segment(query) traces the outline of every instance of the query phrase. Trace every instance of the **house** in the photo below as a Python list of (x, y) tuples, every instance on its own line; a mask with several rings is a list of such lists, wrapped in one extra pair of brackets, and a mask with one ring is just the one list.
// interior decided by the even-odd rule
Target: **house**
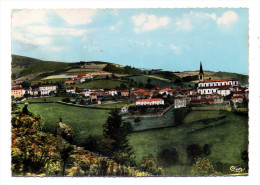
[(181, 96), (175, 96), (174, 101), (174, 108), (179, 108), (186, 107), (187, 101), (187, 99), (185, 97)]
[(77, 90), (73, 87), (68, 87), (67, 89), (66, 87), (66, 92), (69, 93), (75, 94), (77, 92), (74, 90)]
[(97, 100), (97, 94), (95, 93), (90, 93), (90, 101)]
[(223, 96), (225, 96), (229, 95), (231, 90), (235, 90), (239, 89), (239, 82), (238, 80), (233, 78), (227, 79), (218, 79), (210, 80), (212, 79), (206, 80), (204, 80), (204, 74), (201, 62), (200, 64), (199, 81), (197, 91), (200, 94), (210, 94), (217, 93)]
[(89, 94), (93, 93), (89, 90), (83, 90), (79, 93), (82, 94), (87, 97), (91, 95)]
[(164, 100), (160, 98), (154, 98), (152, 99), (140, 99), (136, 101), (136, 105), (164, 105)]
[(164, 88), (164, 89), (159, 90), (159, 94), (164, 94), (165, 92), (166, 95), (170, 94), (171, 95), (173, 90), (175, 89), (168, 88)]
[(244, 98), (246, 97), (242, 95), (240, 96), (233, 96), (231, 97), (231, 101), (234, 103), (242, 103)]
[(129, 90), (121, 90), (121, 96), (128, 97), (129, 97)]
[(104, 96), (104, 89), (95, 89), (93, 90), (89, 90), (92, 92), (97, 94), (97, 96)]
[(109, 95), (113, 96), (117, 95), (117, 90), (113, 89), (112, 89), (110, 90), (109, 91)]
[(94, 102), (94, 103), (99, 104), (101, 104), (101, 100), (96, 99)]
[(68, 84), (74, 84), (75, 82), (76, 81), (72, 78), (70, 78), (64, 81), (66, 82), (63, 83)]
[(44, 85), (40, 85), (39, 90), (41, 95), (49, 95), (55, 93), (57, 93), (57, 86), (55, 85), (50, 84), (46, 84)]
[(16, 87), (12, 87), (11, 92), (11, 96), (13, 96), (15, 98), (21, 97), (25, 94), (25, 90), (21, 87), (23, 86), (14, 86)]

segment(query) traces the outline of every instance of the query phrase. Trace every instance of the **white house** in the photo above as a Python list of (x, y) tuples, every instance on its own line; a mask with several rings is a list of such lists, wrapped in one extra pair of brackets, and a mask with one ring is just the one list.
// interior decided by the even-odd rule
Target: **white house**
[(198, 87), (213, 87), (228, 86), (237, 86), (239, 85), (239, 81), (236, 79), (216, 79), (214, 80), (205, 80), (201, 82), (199, 82)]
[(109, 90), (108, 94), (112, 96), (118, 95), (117, 94), (117, 90), (113, 89)]
[(159, 94), (165, 94), (163, 93), (167, 94), (165, 95), (172, 94), (173, 89), (169, 88), (166, 88), (159, 90)]
[(46, 85), (41, 85), (39, 88), (39, 92), (40, 90), (41, 95), (49, 95), (51, 93), (56, 93), (57, 91), (57, 86), (55, 85), (48, 84)]
[(75, 94), (76, 92), (74, 87), (68, 87), (67, 89), (66, 87), (66, 92), (69, 93)]
[(136, 105), (164, 105), (164, 100), (160, 98), (155, 98), (153, 99), (140, 99), (136, 101)]
[(187, 101), (187, 99), (181, 96), (176, 96), (174, 100), (174, 108), (179, 108), (186, 107)]

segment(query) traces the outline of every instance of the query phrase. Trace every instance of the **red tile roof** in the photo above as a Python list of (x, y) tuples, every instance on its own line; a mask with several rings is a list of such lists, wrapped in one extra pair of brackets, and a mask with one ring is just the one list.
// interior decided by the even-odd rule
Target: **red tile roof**
[(146, 90), (142, 89), (138, 89), (138, 90), (134, 92), (146, 92)]
[(151, 99), (140, 99), (135, 102), (146, 102), (157, 101), (161, 101), (164, 99), (158, 98), (155, 98)]
[(93, 96), (98, 94), (94, 93), (91, 93), (90, 95), (94, 95)]
[(160, 91), (170, 91), (175, 90), (170, 88), (169, 88), (165, 88)]
[(143, 95), (150, 95), (148, 93), (144, 93)]
[(235, 79), (231, 78), (233, 79), (220, 79), (208, 80), (203, 81), (205, 82), (217, 82), (230, 81), (237, 81), (239, 80)]
[(22, 90), (24, 88), (20, 87), (14, 87), (10, 90)]
[(129, 92), (129, 90), (121, 90), (121, 92)]

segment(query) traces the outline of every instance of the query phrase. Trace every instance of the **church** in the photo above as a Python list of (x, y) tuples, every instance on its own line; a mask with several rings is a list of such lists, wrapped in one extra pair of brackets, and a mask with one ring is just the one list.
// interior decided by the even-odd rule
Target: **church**
[(229, 79), (213, 79), (212, 81), (210, 77), (208, 80), (205, 80), (205, 78), (203, 70), (202, 64), (200, 61), (200, 70), (198, 76), (199, 81), (198, 85), (197, 92), (198, 93), (202, 95), (206, 94), (218, 94), (223, 96), (227, 96), (228, 95), (233, 91), (239, 90), (239, 81), (236, 79), (231, 78)]

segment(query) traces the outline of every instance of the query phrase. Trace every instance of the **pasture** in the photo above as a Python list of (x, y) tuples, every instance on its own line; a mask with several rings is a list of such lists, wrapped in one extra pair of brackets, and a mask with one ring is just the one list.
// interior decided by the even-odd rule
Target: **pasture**
[(120, 87), (121, 82), (122, 83), (126, 83), (124, 84), (129, 85), (125, 82), (123, 82), (115, 80), (92, 80), (94, 81), (85, 82), (87, 83), (75, 84), (68, 85), (65, 87), (71, 87), (86, 88), (93, 89), (97, 88), (108, 89), (119, 87)]
[[(184, 118), (184, 124), (176, 126), (173, 121), (171, 127), (136, 132), (130, 133), (129, 141), (135, 153), (137, 165), (139, 165), (145, 156), (152, 156), (159, 165), (162, 165), (159, 160), (158, 154), (165, 149), (176, 149), (179, 157), (174, 165), (163, 166), (167, 176), (187, 176), (191, 175), (191, 170), (192, 166), (188, 165), (186, 150), (188, 145), (193, 144), (199, 144), (202, 148), (205, 144), (209, 145), (211, 153), (207, 158), (213, 162), (223, 174), (230, 174), (229, 167), (233, 165), (243, 167), (244, 164), (241, 158), (241, 152), (248, 149), (248, 118), (244, 116), (240, 116), (230, 112), (216, 111), (192, 111)], [(35, 103), (28, 106), (29, 111), (42, 116), (45, 122), (44, 130), (53, 133), (60, 117), (63, 119), (63, 122), (71, 126), (75, 132), (75, 143), (80, 145), (88, 135), (102, 135), (103, 125), (109, 115), (110, 110), (104, 110), (90, 109), (70, 106), (53, 103)], [(145, 126), (148, 122), (151, 124), (164, 124), (173, 120), (174, 113), (170, 112), (165, 117), (159, 118), (141, 118), (140, 126)], [(213, 120), (208, 123), (207, 120)], [(18, 105), (21, 107), (24, 105)]]

